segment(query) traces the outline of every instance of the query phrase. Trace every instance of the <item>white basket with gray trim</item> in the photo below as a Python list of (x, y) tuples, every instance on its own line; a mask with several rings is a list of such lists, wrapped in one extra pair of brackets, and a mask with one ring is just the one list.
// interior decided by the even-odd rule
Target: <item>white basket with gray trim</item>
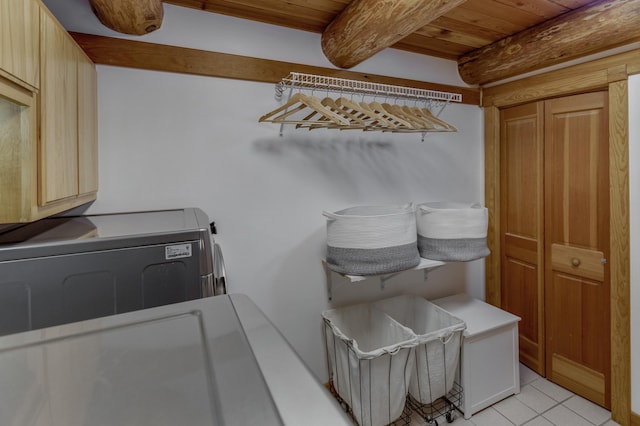
[(417, 247), (417, 237), (414, 204), (402, 205), (358, 206), (334, 212), (322, 212), (327, 219), (327, 265), (329, 269), (339, 273), (351, 275), (371, 275), (393, 273), (412, 268), (419, 264), (420, 258)]
[(488, 210), (477, 203), (430, 202), (419, 204), (417, 208), (416, 218), (418, 237), (418, 248), (421, 257), (429, 259), (444, 261), (469, 261), (488, 256), (490, 252), (487, 246)]

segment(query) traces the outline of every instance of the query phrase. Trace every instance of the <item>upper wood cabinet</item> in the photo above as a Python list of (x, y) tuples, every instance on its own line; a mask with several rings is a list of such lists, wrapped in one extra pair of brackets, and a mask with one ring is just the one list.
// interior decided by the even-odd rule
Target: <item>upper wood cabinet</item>
[[(95, 66), (47, 9), (43, 5), (39, 11), (38, 45), (39, 92), (1, 71), (0, 75), (0, 111), (0, 224), (30, 222), (77, 207), (95, 199), (98, 185), (97, 164), (97, 79)], [(11, 53), (7, 57), (25, 53), (22, 45), (9, 45)], [(3, 23), (0, 32), (4, 55), (6, 38), (4, 31), (4, 8), (0, 19)], [(0, 7), (16, 3), (12, 0), (0, 0)]]
[(96, 102), (97, 80), (95, 66), (86, 56), (66, 31), (47, 11), (43, 10), (41, 14), (41, 61), (42, 83), (40, 95), (39, 146), (39, 206), (46, 206), (55, 203), (60, 205), (60, 210), (74, 207), (95, 198), (97, 187), (97, 125)]
[(40, 72), (38, 64), (39, 44), (39, 4), (34, 0), (0, 0), (0, 75), (22, 85), (26, 84), (34, 89), (39, 89)]

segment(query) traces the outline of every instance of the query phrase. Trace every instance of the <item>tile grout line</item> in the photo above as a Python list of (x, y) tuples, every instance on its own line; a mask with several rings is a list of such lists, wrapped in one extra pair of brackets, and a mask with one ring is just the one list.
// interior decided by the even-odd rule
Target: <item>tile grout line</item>
[[(590, 424), (596, 426), (602, 426), (606, 424), (611, 418), (607, 419), (603, 422), (599, 424), (594, 423), (579, 413), (564, 404), (566, 402), (578, 394), (573, 393), (568, 397), (560, 401), (555, 400), (553, 397), (547, 394), (531, 384), (539, 379), (546, 379), (541, 376), (525, 384), (524, 386), (530, 385), (537, 390), (548, 397), (556, 402), (555, 404), (544, 411), (539, 413), (532, 407), (527, 404), (522, 400), (518, 399), (521, 403), (534, 411), (538, 414), (521, 425), (524, 426), (539, 417), (544, 417), (544, 419), (551, 423), (554, 423), (542, 415), (548, 412), (561, 405), (568, 410), (577, 415), (583, 419)], [(517, 398), (517, 394), (512, 395)]]
[[(554, 424), (552, 425), (558, 426), (550, 420), (545, 417), (544, 418), (544, 414), (563, 404), (564, 401), (560, 402), (556, 401), (555, 400), (556, 404), (550, 407), (546, 410), (540, 413), (537, 413), (537, 415), (521, 425), (523, 426), (527, 424), (532, 422), (534, 420), (539, 417), (543, 417), (547, 422)], [(526, 403), (523, 402), (524, 405), (527, 406)], [(530, 408), (533, 410), (533, 408), (528, 406)], [(587, 420), (589, 423), (594, 424), (592, 423)], [(568, 397), (567, 400), (569, 399)]]
[[(560, 401), (558, 401), (554, 398), (532, 384), (540, 379), (549, 380), (532, 371), (536, 377), (526, 383), (521, 383), (521, 388), (530, 385), (535, 389), (552, 400), (556, 402), (555, 404), (544, 411), (539, 413), (532, 407), (527, 404), (523, 401), (516, 397), (518, 394), (511, 395), (517, 398), (521, 403), (538, 414), (521, 425), (523, 426), (530, 423), (538, 417), (542, 417), (550, 423), (554, 423), (542, 415), (561, 405), (568, 410), (577, 415), (591, 425), (598, 426), (603, 426), (612, 420), (611, 416), (602, 422), (597, 424), (588, 419), (581, 414), (564, 404), (573, 397), (578, 395), (568, 390), (571, 394), (570, 396)], [(512, 423), (513, 423), (510, 419), (506, 419)], [(563, 425), (554, 425), (557, 426), (565, 426)], [(498, 410), (495, 410), (502, 414)]]
[[(552, 410), (570, 399), (574, 394), (566, 398), (561, 401), (558, 401), (554, 398), (532, 384), (533, 383), (540, 379), (548, 380), (541, 376), (540, 376), (525, 384), (524, 386), (530, 385), (539, 392), (541, 393), (555, 402), (555, 404), (543, 411), (539, 413), (532, 407), (527, 404), (523, 401), (517, 398), (518, 393), (514, 395), (521, 403), (529, 408), (535, 412), (536, 412), (536, 416), (535, 416), (523, 424), (523, 426), (531, 422), (535, 419), (539, 417), (543, 417), (544, 414)], [(545, 417), (543, 418), (550, 423), (554, 423)], [(594, 424), (586, 419), (589, 423)], [(585, 417), (579, 416), (583, 418)]]

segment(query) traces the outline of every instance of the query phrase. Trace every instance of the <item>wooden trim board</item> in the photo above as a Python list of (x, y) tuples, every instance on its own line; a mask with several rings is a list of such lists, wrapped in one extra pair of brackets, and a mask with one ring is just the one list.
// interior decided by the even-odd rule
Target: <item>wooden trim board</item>
[[(500, 211), (499, 168), (500, 133), (496, 126), (496, 112), (501, 108), (548, 98), (605, 89), (609, 91), (610, 187), (615, 188), (610, 195), (610, 233), (611, 331), (611, 398), (613, 419), (623, 426), (628, 426), (632, 420), (638, 426), (638, 415), (631, 415), (630, 293), (629, 215), (628, 100), (628, 75), (640, 72), (640, 49), (625, 53), (483, 89), (482, 103), (485, 109), (485, 203), (495, 224)], [(493, 255), (500, 252), (499, 228), (490, 221), (487, 240), (492, 255), (486, 261), (486, 293), (488, 302), (500, 306), (500, 256)]]
[(631, 409), (630, 302), (630, 272), (629, 197), (628, 94), (628, 83), (626, 79), (609, 84), (609, 131), (610, 145), (609, 152), (610, 164), (609, 168), (610, 192), (610, 248), (611, 318), (611, 399), (613, 419), (623, 425), (628, 424)]
[(500, 234), (500, 159), (500, 110), (493, 106), (484, 107), (485, 119), (484, 131), (485, 149), (485, 205), (497, 207), (489, 210), (487, 242), (490, 249), (490, 253), (485, 262), (486, 283), (492, 283), (491, 287), (486, 284), (485, 301), (496, 306), (501, 306), (501, 276), (500, 261), (501, 257)]
[(442, 84), (334, 69), (223, 53), (114, 38), (72, 32), (71, 35), (93, 61), (98, 64), (110, 65), (142, 69), (208, 76), (261, 82), (276, 83), (291, 72), (314, 74), (371, 82), (462, 94), (462, 104), (480, 105), (480, 89)]
[(537, 75), (496, 86), (482, 88), (482, 106), (490, 106), (505, 107), (547, 98), (582, 93), (607, 88), (608, 84), (615, 81), (626, 80), (628, 75), (640, 74), (640, 50), (636, 49), (631, 51)]

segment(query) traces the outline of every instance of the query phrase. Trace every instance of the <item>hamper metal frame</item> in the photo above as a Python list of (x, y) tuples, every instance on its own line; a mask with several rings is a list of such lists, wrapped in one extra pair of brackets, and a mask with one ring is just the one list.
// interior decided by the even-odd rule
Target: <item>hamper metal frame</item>
[[(332, 394), (338, 401), (347, 414), (349, 414), (355, 424), (358, 424), (352, 408), (338, 393), (340, 386), (339, 377), (333, 377), (333, 372), (331, 366), (332, 359), (337, 371), (337, 352), (336, 337), (331, 330), (328, 320), (323, 319), (324, 325), (323, 329), (325, 340), (325, 346), (329, 379), (328, 387)], [(401, 416), (395, 419), (389, 419), (388, 426), (409, 426), (411, 422), (412, 410), (412, 405), (408, 403), (409, 399), (408, 390), (409, 383), (404, 380), (409, 363), (410, 358), (414, 352), (414, 347), (407, 352), (407, 357), (404, 362), (403, 375), (404, 387), (407, 397)], [(358, 369), (368, 368), (369, 372), (369, 380), (371, 377), (371, 359), (358, 359)], [(351, 364), (348, 362), (348, 376), (349, 398), (353, 402), (353, 383), (351, 383)], [(326, 339), (330, 332), (334, 340), (333, 349), (333, 354), (329, 354), (329, 346)], [(373, 359), (387, 356), (389, 360), (389, 375), (388, 380), (389, 386), (391, 381), (391, 364), (393, 355), (389, 354), (385, 354)], [(372, 405), (371, 396), (371, 392), (369, 389), (369, 419), (374, 418), (371, 409)], [(350, 344), (346, 344), (349, 352), (348, 357), (349, 359), (353, 353), (355, 357), (355, 352)], [(359, 388), (359, 394), (362, 399), (362, 376), (359, 375), (360, 379)], [(389, 391), (388, 409), (389, 414), (391, 411), (391, 396)], [(364, 412), (361, 410), (360, 418), (364, 417)], [(360, 402), (360, 409), (363, 410), (363, 404)], [(366, 363), (367, 367), (362, 366)]]
[[(430, 425), (439, 426), (438, 420), (444, 417), (448, 423), (454, 422), (454, 415), (455, 411), (463, 415), (461, 408), (463, 400), (463, 389), (461, 385), (461, 363), (463, 336), (465, 332), (460, 332), (458, 337), (460, 340), (458, 347), (458, 364), (454, 374), (453, 385), (446, 395), (434, 399), (429, 397), (430, 403), (421, 403), (409, 394), (407, 396), (407, 404), (415, 411)], [(446, 354), (447, 344), (442, 342), (443, 352), (443, 363), (446, 364)], [(447, 370), (446, 365), (443, 369), (445, 378), (445, 387), (447, 382)], [(427, 364), (427, 370), (429, 370), (428, 354), (425, 349), (425, 356)], [(417, 351), (414, 351), (417, 366)], [(429, 379), (432, 377), (427, 371)], [(419, 381), (420, 376), (418, 373), (417, 377)], [(421, 387), (418, 381), (418, 387)], [(428, 388), (431, 389), (430, 383)]]

